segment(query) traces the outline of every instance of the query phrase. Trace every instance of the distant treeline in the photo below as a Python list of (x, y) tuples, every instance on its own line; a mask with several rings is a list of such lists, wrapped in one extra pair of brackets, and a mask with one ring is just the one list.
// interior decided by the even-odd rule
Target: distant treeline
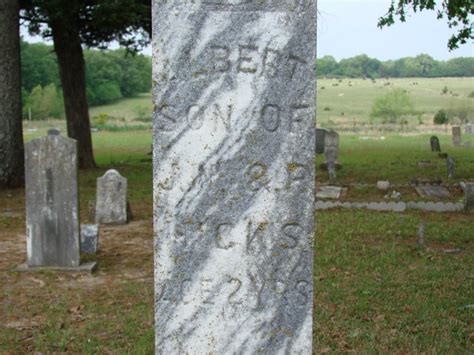
[[(109, 103), (121, 98), (132, 97), (139, 93), (149, 92), (151, 88), (151, 59), (143, 55), (133, 55), (121, 49), (110, 51), (85, 50), (84, 54), (86, 65), (86, 80), (88, 101), (91, 106)], [(33, 119), (43, 119), (49, 117), (59, 118), (64, 115), (63, 101), (56, 56), (52, 46), (39, 43), (33, 44), (21, 41), (22, 69), (23, 116), (27, 117), (30, 112)]]
[(426, 54), (422, 54), (415, 57), (408, 57), (395, 60), (383, 61), (363, 55), (356, 56), (338, 61), (332, 56), (325, 56), (317, 60), (316, 71), (319, 77), (356, 77), (379, 78), (388, 77), (393, 78), (416, 77), (423, 77), (427, 78), (438, 77), (474, 77), (474, 58), (464, 57), (456, 58), (446, 61), (438, 61)]

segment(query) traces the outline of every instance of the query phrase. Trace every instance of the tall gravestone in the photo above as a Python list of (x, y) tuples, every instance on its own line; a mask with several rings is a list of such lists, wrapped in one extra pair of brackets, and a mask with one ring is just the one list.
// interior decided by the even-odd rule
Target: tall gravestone
[(153, 4), (154, 158), (155, 298), (156, 353), (225, 354), (283, 353), (308, 354), (312, 352), (313, 263), (315, 154), (315, 117), (316, 1), (182, 0), (155, 0)]
[(117, 170), (111, 169), (106, 172), (103, 177), (97, 178), (97, 187), (96, 208), (95, 215), (97, 224), (126, 224), (128, 220), (127, 211), (127, 190), (128, 186), (127, 179), (121, 176)]
[(79, 214), (77, 158), (77, 144), (75, 140), (57, 135), (49, 135), (28, 142), (25, 146), (25, 180), (27, 243), (27, 264), (19, 267), (18, 271), (26, 271), (41, 268), (48, 268), (69, 271), (90, 271), (95, 267), (95, 263), (80, 264), (80, 237)]
[(453, 126), (455, 127), (452, 127), (452, 135), (453, 145), (456, 146), (460, 146), (461, 144), (461, 127), (457, 126)]

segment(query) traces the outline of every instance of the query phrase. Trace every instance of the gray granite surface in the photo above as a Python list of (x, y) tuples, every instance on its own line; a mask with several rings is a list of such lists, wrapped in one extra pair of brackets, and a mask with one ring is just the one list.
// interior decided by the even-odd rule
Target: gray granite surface
[(80, 263), (78, 186), (77, 157), (77, 144), (75, 140), (56, 135), (51, 135), (32, 140), (25, 145), (25, 181), (27, 241), (27, 263), (29, 267), (49, 266), (70, 267), (78, 267)]
[(315, 150), (315, 116), (316, 2), (260, 1), (229, 0), (225, 1), (153, 1), (154, 163), (155, 289), (155, 331), (156, 354), (312, 354), (313, 267)]

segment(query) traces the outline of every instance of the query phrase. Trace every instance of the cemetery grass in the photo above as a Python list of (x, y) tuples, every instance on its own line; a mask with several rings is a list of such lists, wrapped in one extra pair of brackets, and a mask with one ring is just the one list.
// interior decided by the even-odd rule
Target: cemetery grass
[[(472, 215), (407, 212), (402, 214), (359, 211), (332, 210), (318, 213), (317, 220), (315, 278), (315, 352), (337, 351), (376, 352), (473, 352), (473, 310), (462, 308), (472, 303), (474, 286), (472, 277), (474, 224)], [(25, 260), (24, 223), (24, 198), (22, 189), (0, 193), (0, 352), (22, 353), (36, 351), (153, 353), (153, 320), (152, 167), (150, 152), (151, 132), (99, 132), (92, 135), (99, 169), (80, 172), (81, 222), (88, 222), (88, 204), (95, 199), (96, 178), (110, 168), (116, 168), (129, 179), (129, 198), (135, 218), (130, 225), (102, 228), (99, 241), (98, 270), (94, 275), (79, 275), (48, 273), (18, 274), (13, 269)], [(378, 179), (387, 178), (393, 182), (410, 182), (413, 177), (438, 178), (438, 170), (419, 171), (414, 162), (434, 158), (429, 149), (429, 135), (420, 137), (391, 135), (384, 140), (363, 140), (351, 135), (342, 135), (340, 159), (344, 168), (337, 172), (342, 183), (358, 182), (375, 183)], [(459, 177), (473, 177), (473, 149), (450, 149), (449, 136), (441, 136), (441, 145), (460, 161)], [(414, 242), (419, 221), (425, 220), (428, 251), (418, 250)], [(354, 198), (370, 198), (372, 191), (361, 189)], [(459, 254), (445, 254), (440, 249), (462, 249)], [(318, 170), (318, 181), (327, 184), (327, 177)]]
[[(351, 351), (366, 353), (472, 353), (474, 349), (474, 310), (472, 305), (474, 298), (474, 277), (472, 273), (474, 262), (474, 226), (472, 215), (462, 214), (407, 213), (402, 214), (359, 211), (337, 210), (318, 212), (317, 219), (315, 277), (315, 316), (314, 341), (317, 352), (345, 353)], [(425, 249), (419, 248), (416, 243), (417, 227), (422, 220), (425, 224)], [(458, 248), (460, 253), (448, 253)]]

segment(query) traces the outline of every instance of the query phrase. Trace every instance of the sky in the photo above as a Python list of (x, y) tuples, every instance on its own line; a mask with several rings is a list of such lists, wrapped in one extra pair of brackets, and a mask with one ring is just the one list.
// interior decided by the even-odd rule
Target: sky
[[(474, 56), (474, 46), (472, 42), (461, 46), (459, 49), (450, 52), (447, 47), (447, 43), (454, 31), (449, 28), (445, 20), (437, 20), (435, 11), (427, 11), (410, 15), (405, 23), (398, 22), (393, 26), (382, 29), (377, 28), (378, 19), (386, 13), (392, 0), (318, 0), (318, 6), (320, 14), (318, 25), (318, 57), (332, 55), (338, 60), (363, 54), (382, 60), (396, 59), (425, 53), (438, 60), (446, 60), (456, 57), (469, 57)], [(32, 38), (22, 29), (25, 40), (35, 42), (42, 41), (41, 37)], [(146, 48), (143, 52), (151, 56), (151, 48)]]

